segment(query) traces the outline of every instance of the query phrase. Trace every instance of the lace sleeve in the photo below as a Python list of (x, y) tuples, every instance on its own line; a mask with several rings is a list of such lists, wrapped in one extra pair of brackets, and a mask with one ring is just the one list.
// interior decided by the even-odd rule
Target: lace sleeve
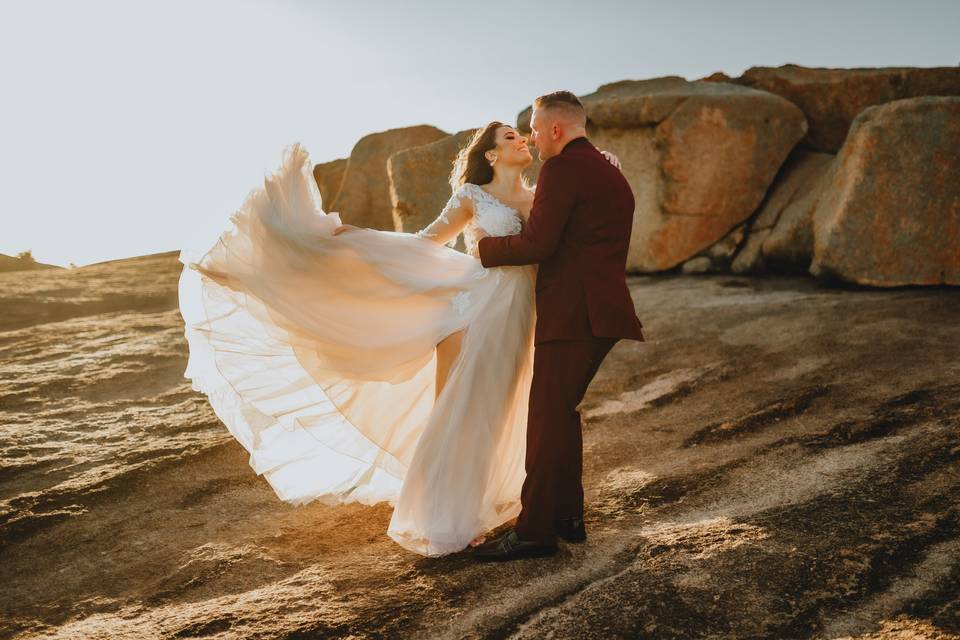
[(429, 239), (437, 243), (452, 246), (463, 228), (473, 215), (473, 203), (465, 184), (452, 195), (436, 219), (415, 234), (419, 237)]

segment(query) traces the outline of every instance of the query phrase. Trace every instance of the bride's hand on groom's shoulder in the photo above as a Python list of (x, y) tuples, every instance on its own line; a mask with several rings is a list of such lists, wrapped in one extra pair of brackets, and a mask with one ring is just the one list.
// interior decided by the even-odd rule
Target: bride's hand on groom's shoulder
[(609, 151), (601, 150), (601, 154), (613, 165), (618, 169), (622, 169), (619, 159), (616, 155)]

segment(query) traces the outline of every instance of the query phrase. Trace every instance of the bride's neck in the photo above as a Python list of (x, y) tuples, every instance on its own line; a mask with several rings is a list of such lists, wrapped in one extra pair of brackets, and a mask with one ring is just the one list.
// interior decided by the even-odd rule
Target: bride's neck
[(507, 195), (518, 193), (524, 189), (523, 182), (523, 171), (522, 167), (516, 166), (500, 166), (494, 173), (494, 177), (487, 186), (490, 191)]

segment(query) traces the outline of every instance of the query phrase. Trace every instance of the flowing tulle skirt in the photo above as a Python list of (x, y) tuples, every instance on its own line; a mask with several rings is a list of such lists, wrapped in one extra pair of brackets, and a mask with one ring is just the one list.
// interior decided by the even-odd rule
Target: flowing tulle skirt
[[(479, 260), (412, 234), (360, 229), (332, 236), (340, 217), (323, 212), (308, 153), (298, 143), (284, 150), (281, 168), (251, 192), (213, 248), (183, 249), (179, 296), (190, 351), (186, 374), (195, 389), (206, 394), (218, 417), (250, 454), (250, 463), (284, 501), (297, 505), (317, 500), (330, 504), (390, 502), (395, 508), (387, 533), (403, 547), (424, 555), (439, 555), (464, 549), (470, 540), (519, 514), (524, 468), (527, 399), (532, 372), (535, 267), (483, 268)], [(436, 345), (448, 335), (465, 329), (462, 347), (440, 396), (435, 399)]]

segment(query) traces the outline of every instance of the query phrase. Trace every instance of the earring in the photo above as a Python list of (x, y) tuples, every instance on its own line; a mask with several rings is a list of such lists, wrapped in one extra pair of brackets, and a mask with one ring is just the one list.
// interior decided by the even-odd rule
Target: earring
[(489, 160), (491, 167), (495, 164), (498, 158), (497, 155), (494, 155), (492, 159), (493, 160)]

